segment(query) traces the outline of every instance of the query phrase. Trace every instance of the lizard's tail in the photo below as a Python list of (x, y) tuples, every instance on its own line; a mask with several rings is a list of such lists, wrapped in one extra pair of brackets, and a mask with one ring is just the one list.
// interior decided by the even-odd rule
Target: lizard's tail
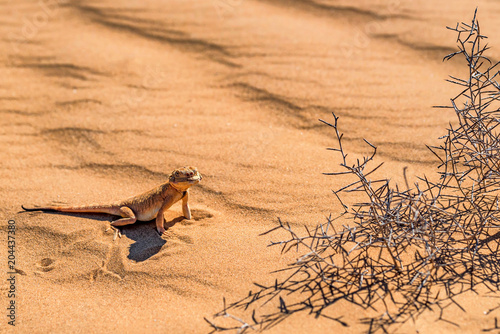
[(26, 211), (39, 211), (60, 212), (84, 213), (103, 213), (116, 215), (116, 210), (113, 205), (100, 205), (94, 204), (96, 205), (76, 206), (57, 206), (35, 207), (26, 207), (23, 205), (20, 206)]

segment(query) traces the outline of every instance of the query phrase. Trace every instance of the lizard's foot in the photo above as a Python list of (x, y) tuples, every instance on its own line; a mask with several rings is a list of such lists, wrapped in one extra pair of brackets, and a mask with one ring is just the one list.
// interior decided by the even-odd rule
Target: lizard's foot
[(121, 230), (120, 232), (119, 228), (115, 227), (111, 225), (104, 231), (106, 232), (110, 230), (114, 230), (114, 232), (113, 241), (114, 241), (119, 237), (121, 238), (122, 237)]
[(161, 227), (157, 227), (157, 230), (160, 236), (161, 236), (166, 232), (165, 228)]

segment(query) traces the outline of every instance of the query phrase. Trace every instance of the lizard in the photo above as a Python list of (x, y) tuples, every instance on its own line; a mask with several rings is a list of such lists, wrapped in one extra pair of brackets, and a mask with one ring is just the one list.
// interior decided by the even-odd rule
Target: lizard
[(115, 229), (115, 240), (117, 235), (121, 236), (118, 227), (135, 223), (137, 220), (142, 221), (148, 221), (156, 218), (156, 228), (160, 236), (166, 231), (164, 227), (164, 211), (168, 209), (175, 203), (182, 199), (182, 208), (183, 214), (186, 219), (191, 219), (191, 212), (188, 204), (189, 194), (188, 190), (192, 186), (199, 183), (202, 177), (195, 166), (176, 168), (169, 176), (168, 181), (154, 188), (139, 195), (134, 196), (124, 200), (108, 204), (96, 204), (77, 206), (60, 206), (30, 207), (20, 206), (26, 211), (37, 211), (83, 213), (103, 213), (123, 217), (112, 222), (110, 228)]

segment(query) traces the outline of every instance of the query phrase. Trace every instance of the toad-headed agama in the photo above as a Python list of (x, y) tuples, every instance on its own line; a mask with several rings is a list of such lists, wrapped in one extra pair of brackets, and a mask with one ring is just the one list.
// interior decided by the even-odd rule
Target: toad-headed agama
[[(182, 208), (184, 217), (191, 220), (191, 214), (188, 202), (189, 195), (188, 190), (190, 187), (200, 182), (202, 178), (196, 167), (182, 167), (173, 171), (170, 175), (168, 181), (142, 194), (120, 201), (108, 204), (96, 204), (81, 206), (67, 206), (21, 207), (27, 211), (53, 211), (79, 213), (104, 213), (123, 217), (110, 223), (112, 227), (117, 227), (132, 224), (138, 221), (149, 221), (156, 217), (156, 227), (161, 236), (165, 231), (163, 213), (175, 203), (182, 199)], [(120, 231), (116, 230), (115, 239)]]

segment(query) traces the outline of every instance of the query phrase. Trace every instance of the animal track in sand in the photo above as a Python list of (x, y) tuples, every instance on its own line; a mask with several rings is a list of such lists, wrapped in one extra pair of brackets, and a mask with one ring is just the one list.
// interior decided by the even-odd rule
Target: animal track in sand
[(54, 266), (55, 260), (54, 260), (50, 258), (42, 258), (38, 264), (37, 262), (37, 266), (42, 272), (46, 272), (50, 271), (54, 269)]
[(182, 243), (188, 244), (192, 244), (194, 243), (192, 239), (192, 238), (186, 235), (182, 235), (172, 231), (168, 230), (164, 233), (163, 238), (166, 240), (171, 241), (175, 241), (173, 240), (179, 241)]
[(214, 214), (206, 210), (200, 209), (192, 209), (191, 211), (192, 215), (192, 219), (193, 219), (196, 221), (198, 221), (211, 218), (215, 215)]
[(101, 265), (96, 269), (91, 272), (89, 279), (91, 282), (95, 281), (100, 277), (109, 277), (115, 280), (121, 281), (126, 275), (125, 267), (119, 246), (115, 244), (109, 249), (106, 255), (104, 260), (102, 260)]
[[(174, 228), (175, 223), (169, 225), (167, 222), (166, 226), (168, 227), (162, 238), (169, 241), (177, 241), (181, 243), (188, 244), (192, 244), (194, 243), (193, 239), (189, 236), (185, 234), (180, 234), (179, 231), (183, 230), (188, 226), (193, 225), (197, 222), (212, 218), (214, 215), (213, 213), (207, 210), (203, 209), (191, 209), (192, 219), (188, 220), (182, 219), (177, 223), (181, 225), (179, 229)], [(172, 230), (176, 230), (175, 232)]]

